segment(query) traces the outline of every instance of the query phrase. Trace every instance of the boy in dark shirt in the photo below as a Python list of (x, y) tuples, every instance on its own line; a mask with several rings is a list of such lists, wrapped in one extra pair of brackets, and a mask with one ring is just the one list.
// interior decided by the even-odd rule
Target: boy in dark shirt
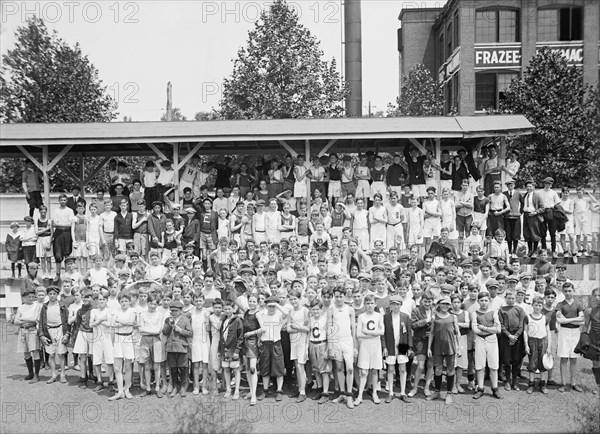
[(91, 358), (93, 354), (93, 330), (90, 326), (90, 317), (92, 306), (92, 291), (86, 288), (82, 292), (82, 306), (77, 312), (72, 334), (75, 338), (73, 352), (79, 355), (80, 379), (80, 388), (87, 388), (87, 382), (89, 378), (93, 382), (97, 381), (95, 380), (92, 369), (89, 376), (86, 373), (86, 363), (91, 366)]
[(584, 310), (582, 304), (574, 299), (574, 288), (572, 283), (567, 282), (563, 284), (562, 291), (566, 299), (556, 305), (556, 318), (558, 333), (558, 348), (557, 352), (560, 359), (560, 368), (562, 384), (558, 391), (565, 392), (571, 388), (566, 384), (567, 370), (567, 366), (569, 366), (570, 376), (570, 382), (572, 389), (578, 392), (583, 392), (582, 388), (576, 383), (577, 379), (577, 362), (578, 356), (574, 351), (580, 337), (580, 326), (584, 324)]

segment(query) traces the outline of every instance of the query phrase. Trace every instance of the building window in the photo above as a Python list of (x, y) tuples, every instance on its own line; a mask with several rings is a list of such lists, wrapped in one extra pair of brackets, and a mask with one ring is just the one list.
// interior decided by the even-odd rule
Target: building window
[(459, 46), (460, 46), (460, 37), (459, 28), (460, 30), (459, 23), (459, 11), (457, 10), (454, 15), (454, 25), (453, 23), (454, 29), (454, 46), (455, 48)]
[(450, 57), (453, 51), (453, 39), (452, 41), (453, 33), (453, 26), (451, 22), (447, 27), (447, 31), (446, 32), (447, 37), (446, 50), (447, 48), (446, 55), (446, 59)]
[(582, 8), (576, 7), (571, 8), (538, 9), (538, 41), (567, 41), (582, 40)]
[(518, 10), (496, 9), (494, 10), (482, 10), (476, 11), (476, 43), (520, 42), (519, 14)]
[(476, 76), (476, 105), (475, 110), (479, 111), (492, 108), (493, 109), (498, 109), (500, 102), (505, 99), (505, 93), (509, 86), (513, 78), (517, 77), (518, 73), (478, 73)]
[(442, 31), (439, 36), (438, 45), (438, 53), (439, 59), (438, 57), (439, 66), (443, 65), (444, 64), (446, 59), (444, 55), (445, 51), (444, 42), (444, 34)]

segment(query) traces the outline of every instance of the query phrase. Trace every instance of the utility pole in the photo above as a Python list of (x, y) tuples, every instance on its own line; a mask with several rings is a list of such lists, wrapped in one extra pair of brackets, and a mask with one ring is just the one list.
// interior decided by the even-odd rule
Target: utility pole
[(172, 85), (170, 81), (167, 84), (167, 92), (166, 113), (166, 118), (167, 122), (172, 120)]

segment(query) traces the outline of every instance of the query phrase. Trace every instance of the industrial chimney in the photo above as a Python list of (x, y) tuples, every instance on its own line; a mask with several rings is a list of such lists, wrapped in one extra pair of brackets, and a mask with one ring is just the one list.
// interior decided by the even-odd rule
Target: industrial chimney
[(362, 117), (362, 60), (361, 37), (361, 5), (360, 0), (344, 0), (344, 25), (345, 45), (344, 49), (345, 57), (345, 79), (348, 83), (351, 94), (346, 99), (346, 112), (347, 116)]

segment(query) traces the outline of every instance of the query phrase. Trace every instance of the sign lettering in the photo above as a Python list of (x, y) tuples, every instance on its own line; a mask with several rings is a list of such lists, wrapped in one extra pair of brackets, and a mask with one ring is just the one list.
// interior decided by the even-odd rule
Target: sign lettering
[(487, 68), (510, 67), (520, 67), (521, 63), (521, 47), (489, 47), (481, 48), (475, 47), (475, 68)]

